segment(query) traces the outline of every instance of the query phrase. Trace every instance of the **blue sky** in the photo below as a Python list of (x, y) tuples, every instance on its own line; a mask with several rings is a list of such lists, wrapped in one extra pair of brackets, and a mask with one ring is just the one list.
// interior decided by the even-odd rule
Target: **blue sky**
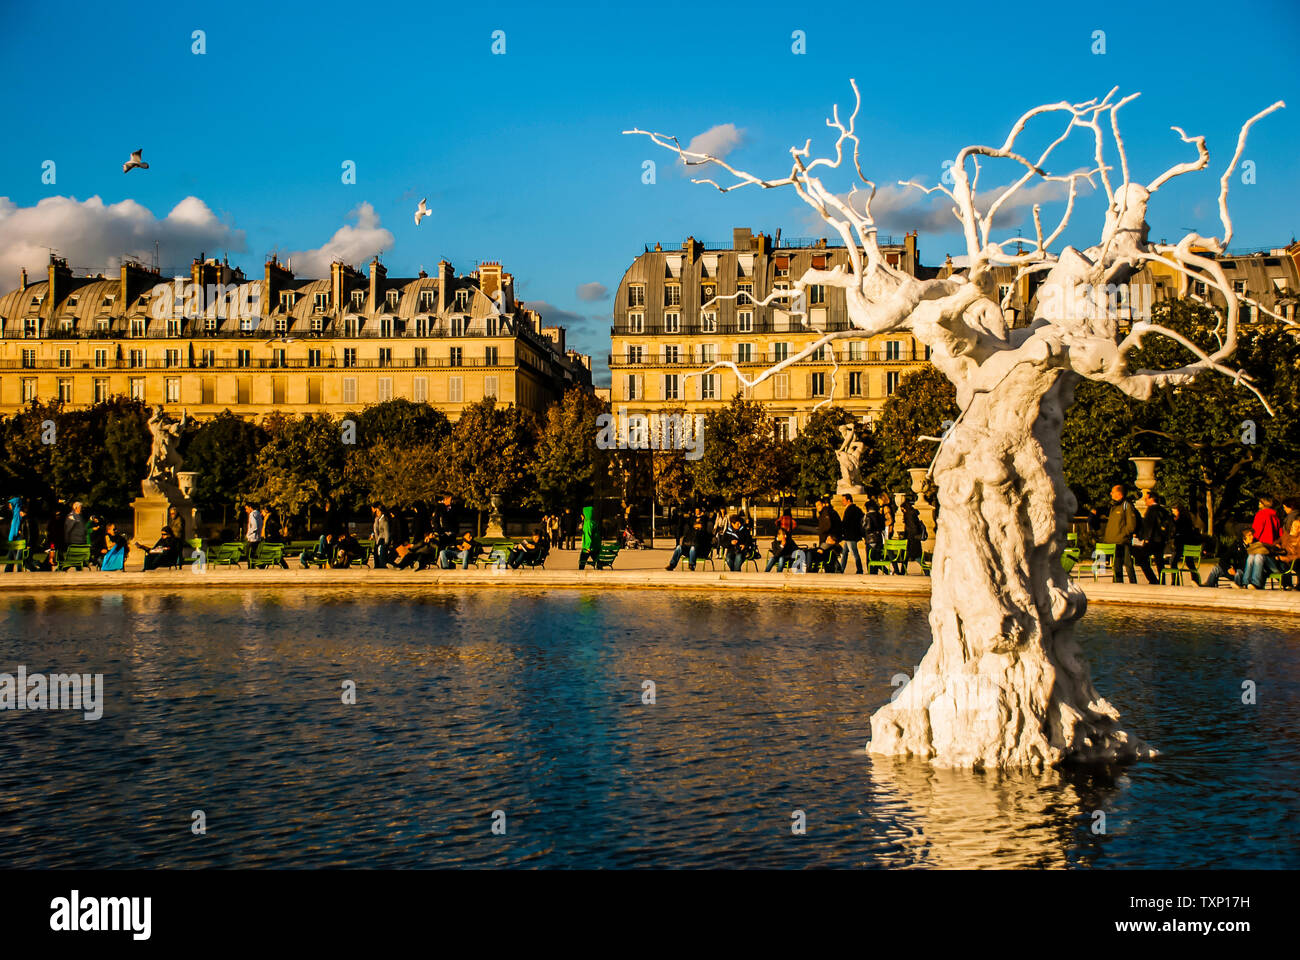
[[(791, 191), (744, 190), (723, 196), (674, 172), (670, 155), (620, 131), (636, 125), (689, 139), (723, 123), (743, 131), (729, 160), (756, 173), (780, 175), (788, 169), (788, 147), (809, 137), (824, 145), (830, 105), (850, 103), (849, 77), (863, 88), (864, 167), (882, 185), (914, 176), (937, 181), (943, 161), (968, 142), (999, 142), (1021, 111), (1042, 102), (1100, 97), (1113, 85), (1144, 95), (1120, 114), (1135, 175), (1148, 179), (1193, 152), (1168, 129), (1172, 123), (1209, 137), (1211, 169), (1165, 188), (1151, 211), (1154, 236), (1174, 236), (1187, 227), (1219, 233), (1214, 200), (1241, 121), (1278, 98), (1290, 105), (1254, 128), (1245, 156), (1256, 163), (1256, 184), (1234, 183), (1231, 201), (1238, 245), (1273, 245), (1291, 240), (1300, 219), (1300, 3), (1279, 1), (1228, 5), (1030, 5), (856, 4), (821, 8), (790, 4), (588, 6), (573, 4), (182, 4), (8, 5), (0, 53), (8, 132), (0, 166), (0, 287), (10, 289), (14, 264), (33, 256), (32, 222), (77, 266), (106, 267), (109, 257), (79, 225), (80, 207), (21, 222), (13, 215), (51, 197), (135, 202), (160, 219), (190, 195), (212, 212), (171, 226), (162, 265), (186, 267), (189, 241), (229, 244), (231, 260), (258, 274), (266, 252), (316, 251), (347, 223), (358, 231), (341, 239), (350, 253), (390, 230), (384, 256), (390, 275), (409, 275), (446, 257), (463, 273), (481, 259), (499, 259), (515, 276), (520, 296), (547, 304), (549, 320), (571, 324), (571, 342), (604, 361), (612, 299), (580, 300), (578, 286), (599, 283), (612, 290), (645, 241), (728, 240), (733, 225), (808, 237), (823, 233)], [(921, 231), (922, 261), (933, 265), (960, 251), (955, 233), (932, 214)], [(1094, 198), (1078, 212), (1074, 242), (1088, 242), (1102, 213)], [(899, 232), (926, 213), (903, 206), (881, 232)], [(151, 169), (123, 175), (120, 163), (139, 146)], [(1060, 170), (1082, 167), (1089, 156), (1084, 150), (1061, 155)], [(425, 195), (434, 214), (416, 228), (411, 213)], [(493, 30), (505, 30), (506, 54), (491, 54)], [(642, 162), (657, 161), (656, 183), (642, 184)], [(193, 30), (206, 32), (206, 54), (192, 54)], [(345, 159), (356, 162), (356, 184), (340, 182)], [(806, 54), (791, 52), (794, 30), (806, 32)], [(1105, 30), (1106, 54), (1091, 53), (1095, 30)], [(154, 227), (136, 210), (136, 241)], [(46, 160), (57, 163), (55, 184), (41, 182)], [(987, 185), (1011, 180), (989, 171)]]

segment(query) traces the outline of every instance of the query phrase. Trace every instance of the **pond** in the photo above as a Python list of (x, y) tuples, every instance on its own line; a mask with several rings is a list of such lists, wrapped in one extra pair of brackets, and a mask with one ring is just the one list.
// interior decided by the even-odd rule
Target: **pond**
[[(1300, 641), (1295, 620), (1093, 608), (1079, 629), (1100, 691), (1121, 711), (1126, 727), (1162, 751), (1157, 759), (1120, 769), (1001, 777), (866, 756), (869, 718), (928, 647), (924, 602), (689, 591), (432, 589), (426, 591), (256, 590), (0, 596), (0, 671), (103, 673), (103, 718), (70, 711), (0, 710), (0, 867), (777, 867), (1296, 868), (1300, 772)], [(1254, 683), (1256, 703), (1242, 702), (1245, 682)], [(807, 832), (791, 831), (800, 810)]]

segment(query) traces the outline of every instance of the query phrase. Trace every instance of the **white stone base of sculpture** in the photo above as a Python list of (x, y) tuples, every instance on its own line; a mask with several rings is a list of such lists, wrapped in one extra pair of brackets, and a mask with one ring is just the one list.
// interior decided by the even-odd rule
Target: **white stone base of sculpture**
[(866, 491), (863, 485), (851, 483), (841, 479), (837, 483), (835, 492), (837, 496), (842, 495), (860, 496), (865, 495)]

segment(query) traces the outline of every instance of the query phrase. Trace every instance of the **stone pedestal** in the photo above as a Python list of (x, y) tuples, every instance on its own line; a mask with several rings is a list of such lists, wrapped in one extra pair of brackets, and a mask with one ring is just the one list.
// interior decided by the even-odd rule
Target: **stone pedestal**
[[(173, 505), (162, 494), (146, 492), (132, 502), (134, 517), (134, 526), (131, 539), (150, 547), (160, 536), (162, 527), (167, 525), (169, 507)], [(185, 523), (187, 540), (196, 537), (200, 518), (197, 510), (191, 501), (183, 500), (175, 504)]]
[(837, 483), (835, 494), (840, 495), (863, 496), (866, 492), (864, 485), (851, 483), (841, 478)]

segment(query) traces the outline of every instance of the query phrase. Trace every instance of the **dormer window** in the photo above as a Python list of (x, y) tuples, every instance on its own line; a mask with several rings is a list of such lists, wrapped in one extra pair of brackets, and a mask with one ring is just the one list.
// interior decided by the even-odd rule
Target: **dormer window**
[(386, 302), (389, 309), (396, 309), (398, 306), (400, 298), (400, 291), (396, 290), (388, 290), (386, 296)]
[(108, 295), (103, 298), (101, 306), (105, 307), (111, 307), (115, 301), (115, 295)]
[(280, 294), (280, 308), (285, 311), (293, 308), (295, 301), (295, 294), (291, 291), (282, 291)]
[(314, 300), (314, 308), (315, 312), (325, 312), (328, 308), (330, 295), (327, 293), (316, 293)]
[(365, 292), (362, 290), (354, 290), (351, 294), (351, 301), (353, 309), (358, 311), (362, 309), (365, 297)]
[(43, 295), (36, 295), (31, 298), (30, 305), (32, 307), (39, 307), (43, 303), (44, 297)]
[(460, 312), (464, 312), (468, 309), (469, 295), (469, 290), (456, 290), (455, 297), (455, 309)]
[(79, 301), (79, 296), (74, 295), (68, 298), (65, 304), (66, 308), (73, 308), (77, 306)]
[(145, 337), (145, 320), (142, 318), (132, 318), (130, 322), (130, 337)]
[(436, 291), (428, 289), (420, 291), (419, 302), (419, 309), (424, 312), (430, 312), (436, 309)]

